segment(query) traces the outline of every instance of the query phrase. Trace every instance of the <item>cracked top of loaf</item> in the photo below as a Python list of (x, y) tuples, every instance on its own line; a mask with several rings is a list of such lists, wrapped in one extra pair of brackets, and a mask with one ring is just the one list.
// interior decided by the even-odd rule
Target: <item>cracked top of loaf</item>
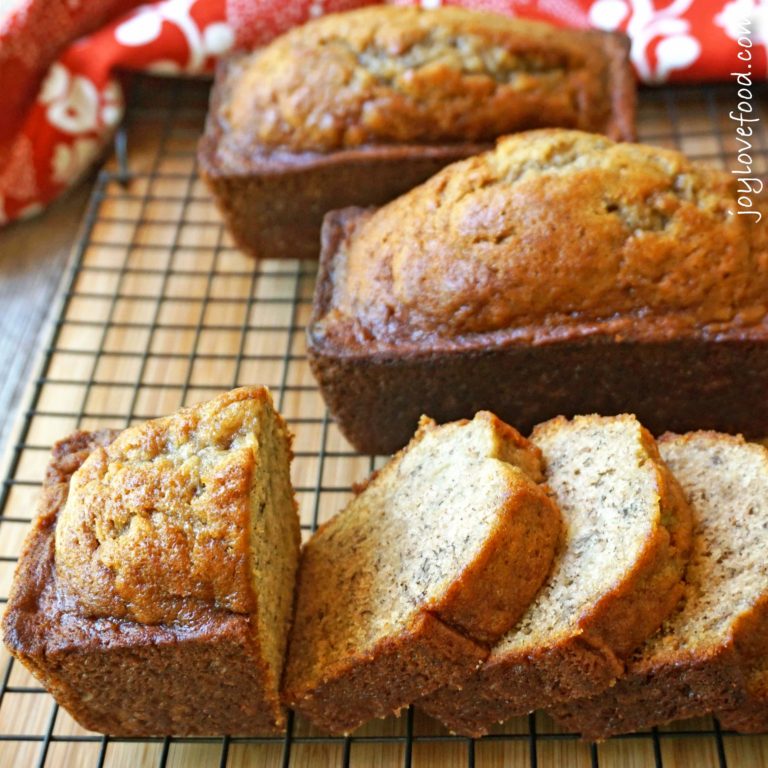
[(755, 326), (765, 322), (768, 308), (768, 207), (762, 199), (763, 222), (738, 214), (736, 182), (729, 173), (692, 162), (678, 152), (637, 144), (615, 143), (607, 138), (577, 131), (549, 129), (502, 138), (494, 150), (448, 166), (425, 183), (376, 211), (353, 211), (336, 218), (343, 230), (333, 248), (330, 304), (311, 330), (315, 341), (355, 338), (362, 343), (406, 338), (419, 341), (432, 337), (459, 340), (474, 334), (513, 330), (522, 337), (551, 335), (579, 329), (586, 333), (599, 326), (619, 336), (635, 334), (639, 322), (665, 332), (694, 327), (716, 333), (726, 328)]
[(265, 148), (281, 148), (296, 152), (324, 152), (367, 145), (414, 143), (483, 142), (516, 130), (555, 125), (603, 132), (626, 138), (632, 133), (633, 89), (624, 38), (607, 33), (557, 29), (548, 25), (456, 8), (373, 7), (324, 17), (289, 32), (262, 49), (230, 63), (219, 115), (235, 140)]
[(83, 613), (95, 617), (123, 618), (148, 624), (183, 620), (203, 605), (244, 613), (256, 612), (257, 584), (263, 592), (271, 583), (258, 571), (269, 570), (259, 559), (259, 540), (266, 538), (259, 527), (269, 505), (277, 503), (264, 485), (264, 469), (280, 475), (280, 468), (270, 466), (274, 454), (288, 467), (290, 438), (266, 388), (241, 388), (168, 416), (124, 430), (110, 445), (98, 445), (71, 478), (67, 500), (58, 517), (55, 542), (55, 564), (58, 578)]

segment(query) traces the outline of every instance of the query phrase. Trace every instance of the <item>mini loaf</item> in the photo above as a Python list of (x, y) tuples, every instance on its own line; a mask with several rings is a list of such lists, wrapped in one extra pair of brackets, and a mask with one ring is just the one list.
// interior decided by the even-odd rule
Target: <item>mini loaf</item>
[(614, 734), (635, 731), (674, 720), (737, 707), (743, 702), (748, 670), (768, 653), (768, 569), (763, 548), (755, 544), (763, 540), (768, 522), (768, 450), (761, 446), (747, 443), (740, 438), (702, 431), (682, 436), (664, 436), (659, 444), (662, 457), (678, 479), (695, 515), (692, 555), (685, 575), (686, 593), (681, 607), (631, 659), (625, 676), (597, 697), (576, 700), (553, 708), (556, 717), (567, 729), (579, 731), (587, 738), (604, 738)]
[(421, 412), (446, 421), (486, 407), (523, 431), (557, 414), (634, 412), (652, 432), (708, 427), (763, 436), (768, 428), (768, 225), (739, 215), (733, 176), (689, 161), (679, 153), (636, 144), (618, 144), (598, 135), (551, 129), (501, 139), (495, 150), (446, 167), (429, 181), (378, 210), (349, 209), (326, 216), (322, 257), (309, 333), (309, 360), (326, 402), (344, 434), (359, 451), (385, 454), (404, 444)]
[(122, 736), (205, 734), (269, 734), (283, 732), (286, 718), (278, 694), (292, 609), (299, 550), (299, 523), (289, 473), (290, 437), (265, 388), (242, 388), (169, 416), (116, 433), (77, 433), (55, 446), (43, 493), (41, 507), (21, 556), (3, 623), (4, 642), (84, 728)]
[(479, 671), (457, 688), (442, 688), (419, 702), (420, 707), (460, 735), (482, 736), (497, 722), (572, 698), (590, 695), (613, 684), (623, 672), (625, 658), (658, 628), (682, 597), (682, 575), (691, 544), (691, 514), (681, 490), (661, 459), (652, 436), (629, 414), (616, 417), (584, 416), (568, 421), (561, 417), (536, 427), (530, 440), (542, 451), (546, 482), (563, 516), (563, 537), (550, 575), (519, 623), (498, 642)]
[(541, 479), (539, 450), (490, 413), (480, 413), (470, 422), (463, 421), (440, 426), (425, 418), (411, 443), (374, 476), (344, 510), (318, 530), (303, 549), (297, 592), (297, 604), (284, 681), (284, 700), (320, 728), (335, 733), (351, 731), (370, 718), (387, 716), (435, 689), (468, 677), (488, 654), (489, 647), (517, 621), (544, 580), (552, 560), (560, 528), (560, 513), (537, 481)]
[(562, 126), (606, 133), (616, 138), (632, 139), (634, 118), (634, 80), (628, 63), (626, 38), (610, 33), (556, 29), (547, 25), (456, 8), (422, 9), (383, 6), (323, 17), (291, 31), (261, 50), (227, 61), (218, 69), (206, 131), (199, 149), (200, 166), (234, 238), (242, 249), (258, 257), (318, 258), (323, 213), (336, 207), (382, 204), (430, 177), (444, 165), (487, 148), (496, 136), (541, 126)]

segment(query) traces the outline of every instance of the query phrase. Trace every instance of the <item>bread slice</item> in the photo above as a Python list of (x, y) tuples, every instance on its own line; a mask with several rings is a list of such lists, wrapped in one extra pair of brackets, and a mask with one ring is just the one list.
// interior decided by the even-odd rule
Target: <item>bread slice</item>
[(632, 658), (625, 676), (610, 689), (595, 697), (572, 702), (553, 710), (560, 723), (593, 739), (661, 724), (675, 719), (702, 715), (711, 711), (732, 709), (744, 699), (745, 671), (766, 652), (768, 641), (768, 564), (761, 543), (768, 528), (768, 450), (739, 438), (711, 432), (695, 432), (683, 436), (665, 435), (660, 442), (661, 454), (680, 482), (694, 512), (694, 535), (692, 555), (686, 571), (686, 595), (682, 606)]
[(490, 413), (480, 412), (472, 419), (439, 426), (424, 417), (411, 443), (376, 474), (344, 510), (318, 530), (303, 550), (298, 586), (297, 604), (284, 685), (284, 700), (326, 732), (349, 732), (370, 718), (386, 716), (440, 686), (466, 678), (488, 654), (489, 646), (520, 617), (546, 576), (553, 557), (560, 528), (560, 513), (537, 481), (541, 479), (539, 450)]
[(4, 642), (84, 728), (121, 736), (256, 734), (281, 733), (287, 720), (278, 694), (292, 612), (300, 539), (299, 522), (290, 478), (291, 436), (265, 388), (236, 388), (210, 401), (120, 432), (79, 433), (57, 445), (44, 487), (41, 507), (20, 559), (3, 624)]
[(612, 417), (582, 416), (569, 421), (561, 416), (536, 427), (530, 440), (543, 452), (546, 481), (563, 515), (563, 538), (550, 577), (519, 623), (495, 646), (482, 668), (459, 688), (443, 688), (420, 702), (419, 706), (457, 734), (483, 736), (493, 724), (575, 696), (583, 696), (608, 686), (623, 672), (623, 659), (662, 623), (682, 595), (681, 578), (691, 541), (691, 514), (678, 485), (661, 460), (654, 439), (632, 415)]

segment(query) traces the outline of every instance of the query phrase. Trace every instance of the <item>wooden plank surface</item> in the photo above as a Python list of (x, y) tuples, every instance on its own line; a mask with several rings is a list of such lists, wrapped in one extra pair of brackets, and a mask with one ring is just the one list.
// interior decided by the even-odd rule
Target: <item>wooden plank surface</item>
[[(72, 266), (72, 282), (28, 418), (21, 425), (20, 444), (14, 448), (0, 528), (0, 595), (7, 596), (16, 557), (31, 518), (51, 443), (77, 427), (122, 426), (174, 410), (239, 384), (266, 384), (273, 387), (279, 407), (296, 433), (294, 476), (305, 533), (337, 511), (350, 496), (350, 485), (364, 477), (378, 461), (354, 453), (327, 416), (306, 362), (304, 328), (309, 316), (315, 273), (314, 263), (268, 261), (256, 264), (233, 248), (207, 192), (195, 173), (194, 152), (205, 103), (205, 87), (188, 83), (168, 89), (152, 84), (145, 94), (152, 107), (136, 109), (128, 136), (130, 182), (123, 186), (115, 176), (116, 162), (98, 184), (82, 251)], [(768, 765), (768, 737), (744, 738), (726, 734), (720, 745), (710, 717), (662, 728), (656, 740), (648, 734), (610, 741), (595, 748), (562, 735), (548, 717), (517, 718), (495, 729), (493, 737), (476, 742), (452, 738), (437, 724), (419, 713), (367, 724), (349, 740), (327, 740), (301, 719), (295, 723), (287, 763), (295, 767), (340, 765), (348, 749), (351, 765), (398, 766), (409, 757), (415, 766), (465, 766), (472, 756), (475, 766), (529, 766), (534, 750), (537, 766), (592, 766), (645, 768), (662, 764), (668, 768), (719, 766), (719, 746), (731, 767)], [(8, 675), (0, 707), (1, 765), (90, 766), (276, 766), (285, 764), (284, 740), (184, 740), (132, 742), (102, 738), (84, 731), (41, 690), (33, 678), (1, 650), (0, 673)], [(677, 147), (716, 163), (733, 163), (734, 141), (727, 115), (728, 91), (708, 97), (690, 89), (670, 96), (649, 93), (642, 100), (641, 135), (658, 144)], [(756, 162), (765, 173), (766, 140), (763, 134)]]
[(35, 356), (41, 331), (54, 298), (76, 237), (91, 184), (87, 182), (34, 220), (15, 223), (0, 230), (0, 372), (0, 458), (4, 453), (5, 447), (35, 361)]

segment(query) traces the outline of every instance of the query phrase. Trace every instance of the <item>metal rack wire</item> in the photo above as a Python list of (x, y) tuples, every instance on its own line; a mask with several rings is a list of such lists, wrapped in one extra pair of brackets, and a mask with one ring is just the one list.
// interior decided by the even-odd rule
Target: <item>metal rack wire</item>
[[(134, 83), (128, 122), (116, 140), (114, 156), (97, 178), (42, 357), (0, 490), (0, 602), (6, 602), (12, 572), (31, 517), (51, 443), (78, 427), (123, 426), (157, 416), (236, 385), (259, 383), (272, 387), (278, 405), (297, 434), (294, 476), (305, 535), (337, 510), (348, 496), (351, 483), (364, 477), (379, 461), (352, 453), (325, 410), (305, 361), (304, 328), (309, 315), (315, 274), (314, 263), (248, 260), (232, 246), (195, 170), (195, 145), (206, 110), (208, 85), (202, 82), (169, 83), (142, 77)], [(768, 760), (768, 737), (744, 738), (722, 731), (715, 719), (707, 718), (617, 738), (600, 745), (582, 743), (541, 714), (512, 720), (480, 741), (454, 737), (412, 708), (401, 717), (369, 724), (348, 738), (325, 737), (299, 718), (291, 717), (286, 737), (123, 739), (84, 732), (25, 671), (3, 651), (0, 657), (0, 764), (24, 766), (263, 765), (510, 765), (515, 766), (584, 765), (713, 766), (739, 766), (758, 759)], [(656, 89), (641, 93), (639, 136), (650, 143), (680, 148), (692, 156), (733, 168), (736, 162), (735, 129), (727, 115), (736, 102), (735, 88), (726, 85), (713, 88)], [(762, 129), (752, 151), (755, 173), (764, 175), (768, 166), (768, 130)], [(757, 108), (767, 115), (768, 88), (755, 88)]]

